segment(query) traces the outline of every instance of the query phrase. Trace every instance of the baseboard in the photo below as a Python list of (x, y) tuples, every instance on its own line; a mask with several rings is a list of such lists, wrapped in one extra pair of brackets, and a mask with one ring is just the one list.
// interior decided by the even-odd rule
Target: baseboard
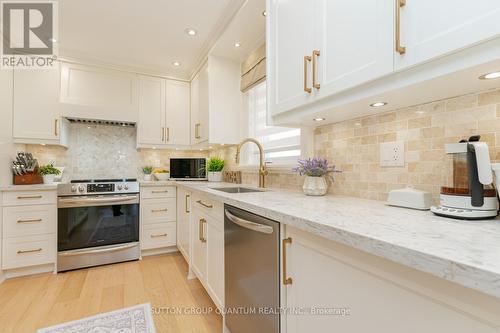
[(0, 282), (3, 282), (3, 280), (26, 276), (47, 273), (53, 273), (55, 269), (55, 264), (45, 264), (47, 265), (42, 265), (26, 267), (16, 269), (4, 270), (3, 272), (3, 276), (0, 276)]
[(173, 246), (169, 247), (161, 248), (157, 249), (143, 250), (141, 252), (141, 256), (149, 256), (165, 254), (176, 252), (179, 252), (178, 248), (176, 246)]

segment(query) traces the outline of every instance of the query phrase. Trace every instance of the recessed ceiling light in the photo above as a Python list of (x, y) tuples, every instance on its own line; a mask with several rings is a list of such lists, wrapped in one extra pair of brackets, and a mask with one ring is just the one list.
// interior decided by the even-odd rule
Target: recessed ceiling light
[(155, 148), (157, 147), (152, 147), (153, 150), (157, 149)]
[(185, 33), (189, 36), (195, 36), (197, 35), (197, 31), (196, 30), (191, 28), (187, 28), (186, 30), (185, 28)]
[(39, 144), (42, 146), (46, 146), (46, 144), (44, 143)]
[(312, 119), (317, 122), (323, 121), (326, 119), (324, 118), (319, 117), (317, 118)]
[(262, 13), (262, 14), (265, 18), (267, 16), (267, 12), (264, 10)]
[(479, 79), (484, 80), (496, 79), (500, 78), (500, 71), (496, 71), (496, 72), (487, 73), (479, 77)]
[(172, 65), (176, 67), (182, 66), (181, 65), (181, 63), (176, 61), (171, 63), (173, 64)]
[(381, 107), (387, 105), (387, 102), (377, 102), (370, 104), (370, 107)]
[(242, 45), (238, 42), (235, 42), (234, 45), (235, 48), (238, 48)]

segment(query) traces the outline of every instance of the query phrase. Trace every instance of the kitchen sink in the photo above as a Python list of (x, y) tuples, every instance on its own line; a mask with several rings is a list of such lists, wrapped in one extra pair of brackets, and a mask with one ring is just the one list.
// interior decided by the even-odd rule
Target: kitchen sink
[(245, 193), (258, 192), (262, 192), (265, 190), (252, 188), (244, 187), (225, 187), (223, 188), (211, 188), (211, 189), (228, 193)]

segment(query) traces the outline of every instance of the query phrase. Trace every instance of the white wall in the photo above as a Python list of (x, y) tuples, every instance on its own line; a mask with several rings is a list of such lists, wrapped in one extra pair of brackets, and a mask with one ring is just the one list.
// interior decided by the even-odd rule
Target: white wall
[(5, 185), (10, 185), (12, 182), (12, 175), (10, 168), (11, 159), (15, 152), (15, 146), (12, 142), (12, 86), (13, 80), (12, 75), (12, 71), (8, 70), (0, 70), (0, 186)]

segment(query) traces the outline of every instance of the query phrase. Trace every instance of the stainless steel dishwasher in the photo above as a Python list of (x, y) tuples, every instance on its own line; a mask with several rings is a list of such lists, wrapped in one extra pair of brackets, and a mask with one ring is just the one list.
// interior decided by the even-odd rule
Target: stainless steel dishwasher
[(226, 310), (225, 323), (231, 333), (280, 333), (280, 317), (279, 313), (280, 297), (279, 265), (280, 251), (279, 243), (280, 237), (279, 223), (225, 204), (225, 306)]

